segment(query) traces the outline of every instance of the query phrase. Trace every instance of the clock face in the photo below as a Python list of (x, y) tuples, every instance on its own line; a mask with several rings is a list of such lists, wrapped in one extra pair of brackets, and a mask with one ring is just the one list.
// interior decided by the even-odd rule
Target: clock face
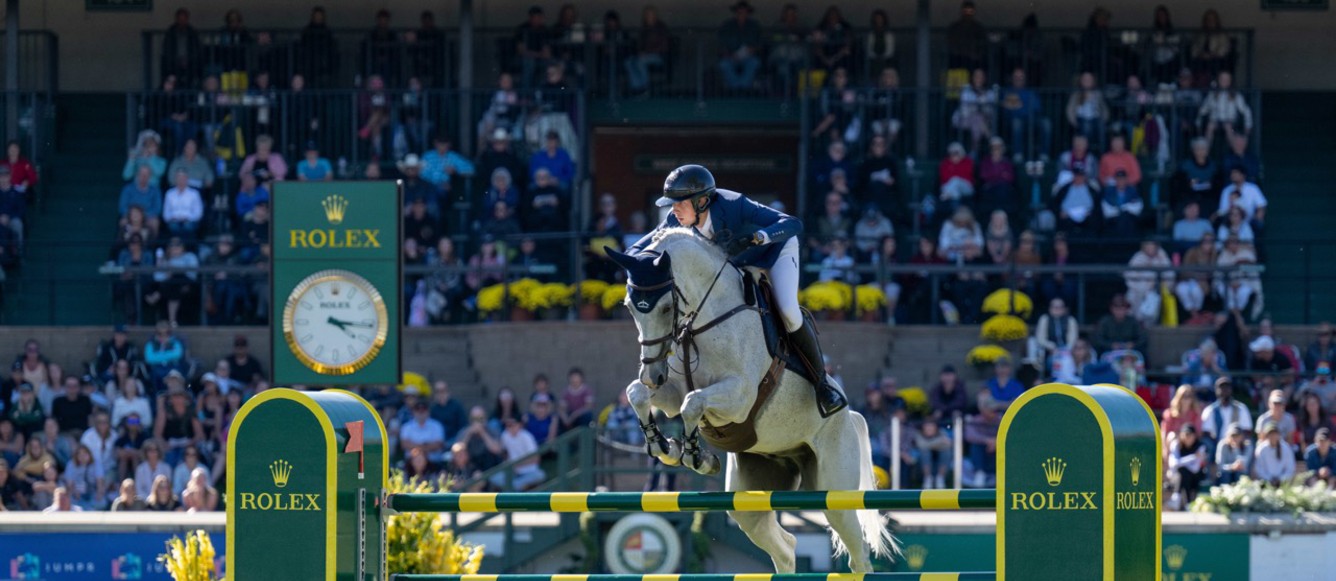
[(290, 295), (284, 310), (283, 329), (286, 342), (299, 361), (318, 373), (332, 375), (347, 375), (360, 369), (373, 360), (385, 342), (388, 333), (389, 321), (384, 300), (374, 286), (358, 275), (343, 270), (327, 270), (312, 274), (296, 286)]

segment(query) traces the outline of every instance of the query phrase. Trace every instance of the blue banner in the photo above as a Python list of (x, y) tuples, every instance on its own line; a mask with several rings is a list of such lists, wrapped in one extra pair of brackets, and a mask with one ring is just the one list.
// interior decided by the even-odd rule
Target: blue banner
[[(164, 565), (157, 561), (158, 556), (166, 551), (166, 541), (180, 533), (30, 533), (0, 534), (0, 581), (87, 581), (124, 580), (171, 581)], [(216, 569), (221, 572), (224, 562), (224, 535), (215, 532), (210, 536), (218, 553), (215, 557)]]

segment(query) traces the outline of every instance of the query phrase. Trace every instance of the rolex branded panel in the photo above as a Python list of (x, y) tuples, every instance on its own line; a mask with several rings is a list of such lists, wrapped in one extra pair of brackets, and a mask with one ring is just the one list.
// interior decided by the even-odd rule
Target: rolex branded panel
[(400, 382), (400, 334), (402, 314), (400, 234), (402, 199), (397, 182), (319, 183), (282, 182), (275, 185), (271, 241), (273, 245), (271, 334), (276, 384), (343, 385), (378, 383)]

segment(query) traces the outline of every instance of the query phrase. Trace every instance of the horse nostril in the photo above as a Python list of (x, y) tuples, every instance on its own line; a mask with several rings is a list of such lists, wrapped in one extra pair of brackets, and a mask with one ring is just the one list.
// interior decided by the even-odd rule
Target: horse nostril
[(659, 385), (663, 385), (665, 382), (665, 378), (664, 374), (659, 374), (656, 379), (656, 384)]

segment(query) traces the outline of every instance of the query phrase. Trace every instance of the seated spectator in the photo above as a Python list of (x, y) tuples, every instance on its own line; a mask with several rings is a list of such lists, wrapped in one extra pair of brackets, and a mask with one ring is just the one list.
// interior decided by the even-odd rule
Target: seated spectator
[(262, 364), (249, 353), (249, 344), (246, 335), (236, 334), (233, 340), (233, 350), (225, 359), (228, 365), (231, 379), (239, 383), (243, 386), (252, 387), (259, 380), (263, 379), (265, 374)]
[[(454, 444), (451, 448), (450, 458), (443, 471), (445, 478), (449, 479), (451, 491), (468, 492), (480, 492), (488, 485), (486, 481), (476, 483), (465, 488), (464, 483), (481, 477), (483, 470), (473, 457), (467, 446), (461, 442)], [(430, 471), (435, 467), (428, 467), (421, 470), (414, 470), (412, 476), (424, 479), (431, 475)], [(410, 459), (413, 465), (427, 462), (422, 454), (415, 454)], [(498, 440), (497, 445), (498, 449), (502, 449)], [(410, 475), (406, 470), (405, 477)]]
[(1087, 179), (1085, 163), (1078, 163), (1073, 166), (1069, 182), (1057, 186), (1050, 204), (1050, 209), (1057, 217), (1057, 231), (1074, 235), (1092, 236), (1099, 231), (1102, 212), (1096, 213), (1096, 203), (1098, 199), (1102, 202), (1097, 185)]
[(0, 166), (6, 167), (10, 170), (12, 186), (20, 192), (26, 193), (30, 199), (33, 195), (32, 191), (38, 181), (39, 177), (34, 165), (22, 153), (20, 142), (16, 140), (10, 140), (6, 147), (6, 156), (4, 160), (0, 160)]
[(409, 153), (401, 160), (395, 163), (402, 177), (402, 186), (405, 202), (420, 198), (424, 200), (430, 213), (435, 217), (440, 217), (440, 196), (441, 192), (438, 188), (421, 177), (422, 161), (417, 154)]
[(416, 240), (421, 247), (427, 248), (434, 247), (438, 238), (442, 235), (438, 218), (430, 213), (428, 200), (423, 195), (419, 194), (405, 200), (408, 204), (403, 220), (403, 230), (402, 234), (405, 240), (410, 239)]
[(1102, 317), (1097, 325), (1093, 346), (1100, 352), (1123, 349), (1132, 349), (1142, 353), (1146, 353), (1147, 340), (1145, 331), (1140, 321), (1134, 317), (1129, 316), (1132, 307), (1125, 295), (1119, 294), (1114, 296), (1110, 303), (1110, 313)]
[(24, 193), (13, 186), (8, 166), (0, 165), (0, 227), (11, 233), (15, 244), (15, 248), (22, 248), (24, 232), (24, 225), (27, 201)]
[(120, 482), (119, 493), (112, 501), (109, 510), (113, 512), (132, 511), (141, 511), (145, 509), (144, 500), (137, 495), (135, 481), (131, 478), (125, 478)]
[(529, 166), (534, 178), (539, 170), (546, 170), (556, 181), (558, 186), (564, 190), (569, 190), (575, 179), (575, 165), (567, 151), (561, 147), (559, 134), (554, 131), (550, 131), (545, 136), (544, 147), (531, 156)]
[(824, 246), (823, 250), (824, 256), (821, 261), (821, 270), (818, 275), (819, 281), (840, 281), (850, 284), (857, 284), (860, 279), (859, 274), (853, 270), (855, 263), (854, 258), (848, 254), (849, 241), (846, 237), (837, 235)]
[(1178, 387), (1169, 405), (1162, 413), (1161, 430), (1164, 441), (1164, 448), (1167, 454), (1170, 445), (1176, 438), (1184, 426), (1192, 426), (1200, 434), (1202, 425), (1201, 418), (1201, 404), (1196, 395), (1193, 386), (1185, 384)]
[(1209, 144), (1204, 138), (1193, 138), (1190, 147), (1190, 157), (1182, 160), (1170, 183), (1171, 197), (1175, 206), (1183, 206), (1190, 202), (1195, 201), (1207, 208), (1214, 208), (1219, 202), (1219, 194), (1223, 185), (1223, 175), (1218, 164), (1209, 156), (1210, 148)]
[(1157, 242), (1149, 238), (1142, 242), (1140, 250), (1129, 260), (1128, 270), (1124, 271), (1124, 280), (1127, 288), (1126, 297), (1131, 306), (1133, 314), (1142, 324), (1153, 325), (1159, 322), (1161, 307), (1160, 295), (1163, 289), (1172, 288), (1175, 274), (1171, 271), (1133, 270), (1139, 268), (1168, 268), (1172, 266), (1170, 259)]
[(1201, 484), (1207, 474), (1209, 447), (1202, 442), (1195, 427), (1189, 424), (1181, 427), (1175, 440), (1170, 444), (1166, 464), (1169, 480), (1166, 484), (1172, 492), (1171, 498), (1166, 503), (1166, 508), (1177, 510), (1184, 509), (1195, 500)]
[[(1272, 377), (1277, 385), (1284, 386), (1286, 391), (1290, 391), (1293, 384), (1296, 371), (1288, 358), (1275, 352), (1276, 343), (1270, 336), (1262, 335), (1253, 340), (1249, 345), (1249, 349), (1252, 354), (1247, 367), (1250, 371)], [(1293, 430), (1293, 420), (1287, 424), (1277, 420), (1277, 426), (1282, 430), (1282, 434), (1287, 441)], [(1287, 399), (1282, 392), (1280, 404), (1284, 405)], [(1259, 375), (1254, 378), (1255, 382), (1260, 383), (1263, 375)], [(1275, 394), (1269, 394), (1274, 399)]]
[(1282, 438), (1278, 425), (1269, 422), (1262, 427), (1261, 438), (1254, 454), (1253, 475), (1255, 479), (1276, 486), (1289, 482), (1295, 475), (1295, 450)]
[[(35, 391), (31, 383), (23, 380), (16, 389), (18, 399), (9, 406), (8, 418), (13, 425), (15, 430), (25, 439), (29, 439), (42, 430), (46, 420), (46, 415), (37, 399)], [(15, 366), (22, 364), (15, 362)]]
[(85, 445), (79, 445), (62, 475), (61, 481), (67, 490), (72, 503), (84, 509), (91, 510), (105, 505), (106, 485), (100, 463), (96, 461), (91, 450)]
[(203, 459), (199, 449), (193, 445), (189, 445), (184, 450), (182, 461), (175, 465), (172, 478), (172, 490), (182, 496), (193, 476), (194, 470), (201, 470), (207, 478), (209, 469), (202, 464)]
[(9, 463), (3, 459), (0, 459), (0, 508), (7, 510), (30, 510), (34, 507), (31, 503), (32, 493), (31, 485), (25, 480), (14, 475), (11, 470)]
[(868, 151), (859, 165), (855, 181), (863, 188), (861, 202), (865, 207), (869, 204), (876, 204), (884, 215), (894, 217), (901, 216), (904, 210), (904, 203), (899, 197), (899, 189), (897, 179), (897, 160), (888, 150), (888, 142), (886, 137), (877, 135), (871, 138)]
[(434, 148), (423, 155), (422, 178), (436, 187), (439, 192), (451, 192), (453, 187), (452, 179), (472, 177), (475, 173), (474, 164), (463, 156), (452, 150), (452, 142), (449, 137), (443, 134), (437, 134), (432, 140)]
[[(243, 274), (221, 270), (212, 274), (212, 279), (207, 287), (209, 295), (208, 304), (213, 305), (208, 311), (210, 321), (226, 324), (238, 324), (244, 319), (246, 305), (249, 301), (249, 288)], [(231, 234), (225, 233), (218, 237), (213, 250), (204, 260), (205, 266), (237, 268), (247, 264), (236, 250), (235, 239)]]
[(205, 411), (191, 401), (191, 396), (185, 386), (185, 379), (177, 372), (168, 375), (165, 381), (167, 386), (165, 398), (160, 399), (158, 410), (155, 417), (153, 437), (156, 441), (162, 444), (164, 461), (173, 467), (181, 462), (189, 448), (197, 450), (206, 441), (201, 418)]
[(199, 224), (203, 217), (204, 209), (204, 203), (199, 191), (189, 185), (189, 173), (183, 169), (179, 169), (173, 174), (174, 186), (164, 194), (162, 213), (162, 219), (171, 235), (189, 239), (193, 239), (197, 232)]
[(178, 372), (186, 366), (184, 342), (176, 336), (169, 322), (162, 319), (156, 326), (154, 336), (145, 344), (145, 362), (148, 366), (151, 376), (155, 383), (162, 383), (172, 370)]
[(929, 405), (930, 411), (927, 419), (934, 422), (946, 423), (958, 415), (963, 417), (968, 409), (968, 399), (967, 388), (952, 365), (948, 364), (943, 366), (939, 374), (939, 381), (929, 393)]
[(400, 429), (399, 438), (400, 448), (406, 454), (410, 449), (421, 448), (432, 462), (441, 462), (446, 448), (446, 437), (445, 430), (442, 424), (431, 417), (429, 404), (425, 401), (419, 401), (412, 405), (411, 420), (404, 423)]
[(1012, 231), (1006, 210), (996, 209), (991, 212), (988, 225), (984, 232), (984, 242), (985, 258), (993, 264), (1011, 264), (1015, 237)]
[(1066, 105), (1065, 116), (1073, 131), (1099, 143), (1103, 143), (1105, 127), (1110, 117), (1110, 111), (1102, 93), (1098, 88), (1094, 73), (1084, 71), (1079, 78), (1077, 89), (1070, 96)]
[(1206, 406), (1202, 413), (1202, 436), (1212, 444), (1219, 441), (1221, 435), (1229, 424), (1235, 424), (1246, 430), (1253, 425), (1251, 414), (1245, 404), (1234, 399), (1234, 394), (1232, 380), (1226, 376), (1215, 380), (1215, 394), (1216, 400)]
[(144, 425), (137, 413), (131, 413), (123, 419), (123, 430), (115, 442), (116, 469), (118, 476), (123, 477), (136, 475), (136, 468), (144, 458), (143, 449), (146, 444), (150, 442), (150, 434), (143, 429)]
[(239, 175), (239, 188), (234, 203), (237, 219), (244, 221), (251, 220), (250, 216), (255, 207), (263, 203), (267, 205), (270, 200), (270, 194), (267, 188), (261, 186), (253, 173), (244, 173)]
[(1261, 163), (1256, 153), (1249, 150), (1248, 136), (1241, 134), (1236, 134), (1228, 138), (1229, 149), (1224, 156), (1222, 166), (1228, 171), (1234, 168), (1242, 168), (1245, 173), (1245, 179), (1249, 182), (1256, 183), (1260, 180)]
[(49, 505), (41, 511), (44, 513), (63, 512), (81, 512), (85, 509), (79, 505), (74, 503), (70, 490), (64, 486), (57, 486), (52, 493), (52, 499)]
[(1004, 126), (1009, 128), (1011, 145), (1015, 153), (1013, 157), (1016, 163), (1029, 159), (1041, 159), (1046, 161), (1052, 148), (1052, 122), (1044, 116), (1040, 100), (1037, 94), (1026, 86), (1026, 73), (1022, 67), (1016, 67), (1011, 74), (1011, 86), (1003, 90), (1000, 101)]
[(836, 238), (841, 237), (847, 238), (853, 225), (845, 212), (846, 203), (843, 197), (835, 192), (830, 192), (825, 195), (822, 214), (816, 220), (814, 226), (807, 234), (807, 242), (810, 260), (819, 260), (825, 257), (827, 244)]
[(151, 405), (149, 399), (145, 394), (143, 383), (136, 377), (130, 374), (129, 363), (123, 360), (116, 364), (116, 376), (113, 380), (108, 382), (108, 388), (117, 390), (112, 404), (110, 425), (120, 427), (123, 420), (132, 414), (151, 422), (152, 416)]
[(940, 489), (947, 488), (945, 477), (947, 471), (950, 466), (952, 455), (952, 439), (942, 432), (939, 425), (933, 422), (924, 422), (919, 431), (911, 430), (914, 447), (919, 453), (924, 488), (929, 489), (935, 488)]
[(156, 186), (162, 179), (167, 169), (167, 161), (158, 154), (161, 139), (157, 133), (151, 130), (143, 130), (138, 135), (136, 145), (129, 150), (122, 172), (122, 179), (128, 181), (135, 179), (141, 167), (147, 167), (150, 171), (150, 183)]
[(878, 252), (883, 239), (894, 236), (894, 227), (889, 219), (885, 217), (876, 203), (868, 203), (864, 209), (862, 218), (853, 226), (853, 247), (861, 261), (869, 259)]
[(520, 491), (534, 487), (546, 479), (546, 475), (539, 465), (540, 457), (536, 454), (539, 445), (533, 435), (518, 419), (508, 416), (505, 420), (505, 428), (499, 438), (506, 455), (506, 461), (512, 463), (512, 469), (499, 471), (491, 477), (491, 483), (500, 489)]
[(211, 163), (203, 156), (199, 155), (197, 140), (193, 137), (185, 140), (182, 153), (175, 158), (167, 169), (166, 175), (175, 176), (178, 171), (185, 171), (188, 177), (188, 186), (201, 191), (206, 191), (212, 188), (216, 177)]
[(595, 392), (586, 382), (583, 371), (579, 367), (570, 369), (568, 376), (568, 384), (563, 390), (558, 406), (559, 410), (560, 430), (564, 432), (579, 427), (588, 425), (594, 422)]
[(760, 64), (759, 55), (761, 50), (762, 32), (758, 23), (752, 18), (753, 8), (746, 0), (740, 0), (730, 7), (734, 17), (725, 21), (720, 27), (718, 34), (720, 57), (718, 64), (726, 88), (732, 90), (750, 90), (754, 88), (756, 74)]
[(1217, 215), (1225, 218), (1232, 207), (1238, 207), (1242, 209), (1248, 222), (1258, 229), (1265, 220), (1267, 199), (1257, 185), (1247, 181), (1245, 170), (1239, 167), (1230, 169), (1230, 183), (1221, 190), (1220, 203)]
[(1054, 298), (1049, 301), (1049, 308), (1038, 320), (1035, 326), (1035, 341), (1042, 354), (1040, 360), (1046, 362), (1046, 369), (1051, 367), (1052, 360), (1061, 351), (1069, 351), (1075, 344), (1078, 338), (1078, 325), (1075, 317), (1071, 316), (1065, 302), (1062, 298)]
[(1185, 374), (1182, 381), (1186, 384), (1193, 385), (1203, 397), (1210, 398), (1210, 390), (1218, 378), (1227, 376), (1229, 372), (1225, 356), (1219, 349), (1214, 339), (1208, 337), (1203, 339), (1198, 348), (1185, 354), (1184, 359)]
[(531, 399), (528, 413), (525, 414), (523, 419), (525, 429), (531, 434), (538, 445), (542, 445), (555, 438), (559, 429), (559, 422), (553, 411), (553, 397), (546, 393), (536, 392)]
[(846, 177), (854, 173), (856, 168), (855, 162), (847, 157), (847, 148), (844, 142), (840, 140), (832, 140), (826, 148), (825, 157), (814, 160), (810, 169), (812, 178), (814, 182), (813, 189), (817, 191), (828, 191), (830, 187), (832, 174), (838, 170), (843, 172)]
[(30, 484), (34, 484), (42, 480), (46, 471), (46, 465), (56, 465), (56, 459), (39, 438), (33, 437), (28, 440), (26, 452), (19, 460), (13, 470), (13, 476), (25, 480)]
[(152, 479), (149, 492), (145, 497), (145, 510), (163, 512), (178, 512), (184, 510), (179, 500), (172, 490), (169, 478), (165, 475), (159, 474)]
[(1001, 412), (1005, 409), (1005, 405), (995, 401), (987, 390), (978, 394), (978, 415), (972, 416), (966, 420), (964, 437), (971, 466), (974, 471), (972, 478), (965, 480), (972, 488), (983, 488), (988, 486), (988, 480), (992, 479), (996, 473), (997, 451), (997, 437), (1001, 421)]
[(0, 459), (10, 463), (16, 463), (21, 457), (24, 451), (26, 442), (25, 436), (16, 430), (12, 421), (6, 416), (0, 416)]
[(1324, 320), (1318, 324), (1314, 339), (1306, 348), (1303, 361), (1306, 369), (1314, 369), (1318, 367), (1318, 362), (1330, 362), (1336, 359), (1336, 341), (1332, 341), (1333, 328), (1330, 322)]
[(1014, 376), (1013, 372), (1014, 368), (1010, 357), (1004, 357), (997, 360), (994, 364), (994, 376), (985, 381), (985, 386), (993, 401), (1004, 410), (1018, 397), (1024, 392), (1025, 388)]
[(1226, 437), (1216, 446), (1215, 462), (1219, 469), (1217, 482), (1220, 486), (1236, 483), (1241, 477), (1250, 475), (1254, 452), (1252, 442), (1248, 440), (1245, 430), (1236, 424), (1229, 424), (1226, 433)]
[(1232, 73), (1225, 71), (1220, 71), (1217, 77), (1214, 90), (1209, 93), (1202, 104), (1197, 116), (1199, 125), (1203, 125), (1203, 134), (1208, 143), (1212, 142), (1215, 132), (1219, 129), (1223, 129), (1227, 140), (1237, 136), (1247, 136), (1251, 131), (1253, 124), (1252, 112), (1242, 95), (1233, 85)]
[(273, 150), (273, 138), (265, 134), (261, 134), (256, 137), (255, 141), (256, 151), (245, 158), (238, 171), (239, 175), (250, 174), (254, 176), (258, 184), (267, 188), (272, 186), (272, 182), (286, 179), (288, 167), (282, 155)]
[(525, 232), (559, 232), (568, 228), (568, 217), (569, 193), (561, 188), (553, 175), (546, 168), (539, 168), (534, 175), (534, 182), (525, 196), (520, 208), (520, 217)]
[(148, 441), (142, 445), (143, 461), (135, 468), (134, 477), (137, 488), (137, 494), (142, 498), (147, 498), (154, 491), (160, 479), (165, 488), (167, 493), (171, 494), (171, 466), (162, 460), (160, 447), (155, 441)]
[(1324, 482), (1329, 489), (1336, 487), (1336, 455), (1331, 449), (1330, 428), (1324, 427), (1316, 431), (1313, 443), (1305, 449), (1305, 469), (1312, 473), (1306, 484), (1311, 485), (1317, 482)]
[(970, 83), (961, 89), (958, 108), (952, 115), (952, 125), (963, 133), (968, 133), (971, 145), (970, 150), (977, 155), (984, 140), (992, 136), (992, 128), (995, 121), (998, 97), (995, 87), (988, 86), (986, 72), (981, 68), (975, 68), (971, 74)]
[(1134, 189), (1138, 187), (1142, 179), (1140, 164), (1134, 155), (1127, 148), (1126, 136), (1118, 132), (1110, 138), (1110, 149), (1101, 156), (1099, 163), (1099, 179), (1104, 186), (1114, 186), (1116, 174), (1121, 171), (1126, 179), (1126, 183)]
[(1305, 449), (1314, 442), (1317, 431), (1325, 428), (1329, 430), (1336, 426), (1327, 410), (1322, 403), (1321, 395), (1315, 390), (1301, 390), (1297, 392), (1295, 399), (1299, 400), (1294, 441), (1299, 448)]
[[(1190, 201), (1182, 209), (1182, 218), (1176, 221), (1173, 226), (1173, 240), (1175, 244), (1175, 250), (1191, 252), (1189, 249), (1199, 244), (1205, 236), (1211, 234), (1212, 230), (1211, 222), (1201, 217), (1200, 210), (1200, 203), (1196, 201)], [(1213, 259), (1210, 264), (1215, 264)]]
[(929, 213), (925, 208), (925, 213), (946, 216), (952, 215), (958, 206), (969, 202), (975, 194), (974, 179), (974, 162), (966, 154), (965, 148), (959, 142), (952, 142), (947, 149), (949, 155), (939, 163), (938, 174), (940, 188), (935, 210)]
[(429, 407), (430, 417), (442, 425), (447, 441), (455, 441), (468, 422), (467, 411), (457, 398), (453, 398), (448, 382), (444, 380), (436, 380), (432, 386), (432, 395)]
[(311, 140), (305, 147), (303, 159), (297, 163), (296, 168), (297, 177), (299, 181), (332, 181), (334, 177), (334, 172), (329, 160), (321, 156), (319, 149), (315, 142)]
[(860, 97), (858, 88), (851, 84), (850, 75), (846, 67), (840, 66), (831, 70), (830, 75), (826, 80), (826, 86), (821, 89), (820, 108), (818, 112), (820, 118), (810, 134), (815, 138), (825, 137), (834, 140), (857, 141), (862, 132), (862, 119), (860, 115)]
[(100, 341), (93, 364), (93, 371), (102, 381), (107, 381), (115, 377), (116, 365), (124, 360), (127, 364), (137, 364), (143, 361), (137, 345), (129, 339), (125, 324), (116, 324), (113, 328), (112, 339)]
[(982, 256), (984, 243), (983, 232), (970, 209), (966, 206), (961, 206), (954, 210), (951, 219), (943, 224), (939, 235), (938, 252), (940, 256), (948, 261), (957, 263), (970, 262)]
[(1141, 195), (1135, 186), (1130, 183), (1127, 173), (1120, 169), (1114, 173), (1112, 185), (1104, 189), (1101, 202), (1102, 220), (1103, 218), (1102, 233), (1104, 237), (1119, 238), (1131, 238), (1136, 236), (1139, 232), (1145, 207)]
[(871, 447), (871, 455), (874, 465), (881, 466), (890, 466), (891, 458), (889, 447), (889, 434), (893, 411), (886, 403), (883, 391), (876, 384), (869, 384), (865, 391), (865, 403), (858, 411), (865, 418)]
[(1241, 207), (1233, 206), (1229, 208), (1225, 218), (1221, 223), (1217, 231), (1217, 240), (1226, 240), (1233, 238), (1238, 240), (1242, 248), (1254, 250), (1256, 238), (1254, 230), (1245, 217), (1245, 212)]
[[(642, 9), (642, 23), (638, 38), (634, 44), (633, 53), (623, 61), (626, 73), (629, 91), (632, 95), (643, 93), (650, 88), (650, 68), (662, 68), (670, 57), (671, 39), (666, 23), (659, 19), (657, 10), (652, 6), (647, 6)], [(777, 54), (778, 50), (772, 50), (770, 57), (772, 62), (781, 57), (783, 53)]]
[(897, 69), (893, 67), (886, 67), (879, 73), (876, 85), (872, 90), (870, 99), (871, 103), (870, 121), (868, 125), (874, 137), (884, 137), (888, 144), (895, 143), (904, 124), (900, 119), (904, 113), (904, 107), (900, 100), (900, 77)]
[[(1262, 304), (1260, 279), (1256, 272), (1248, 273), (1237, 270), (1233, 270), (1224, 277), (1225, 280), (1217, 282), (1217, 291), (1221, 296), (1226, 310), (1237, 311), (1249, 318), (1254, 318), (1261, 309)], [(1225, 240), (1224, 249), (1218, 254), (1217, 267), (1223, 269), (1257, 263), (1256, 255), (1252, 249), (1243, 245), (1237, 236), (1231, 236)]]
[(82, 435), (89, 427), (89, 423), (93, 410), (93, 405), (91, 399), (82, 393), (79, 378), (74, 376), (65, 376), (63, 386), (63, 396), (54, 400), (52, 406), (52, 418), (56, 421), (60, 431), (64, 436), (76, 438)]
[(145, 166), (135, 171), (134, 180), (125, 185), (121, 192), (119, 201), (120, 225), (126, 225), (131, 208), (136, 206), (142, 210), (147, 219), (147, 226), (154, 235), (158, 232), (163, 206), (163, 197), (153, 177), (151, 168)]
[(978, 203), (982, 211), (1002, 210), (1010, 214), (1017, 211), (1019, 201), (1016, 194), (1016, 174), (1015, 167), (1006, 155), (1006, 145), (1000, 137), (994, 137), (989, 140), (990, 149), (988, 155), (981, 160), (979, 166), (980, 192)]
[(219, 491), (210, 485), (207, 469), (201, 466), (193, 469), (188, 483), (181, 495), (182, 508), (187, 512), (211, 512), (217, 510), (220, 498)]
[(198, 271), (193, 269), (199, 267), (199, 259), (195, 253), (187, 251), (182, 238), (172, 237), (167, 246), (167, 251), (163, 259), (155, 265), (160, 269), (152, 275), (157, 287), (146, 296), (146, 301), (155, 307), (165, 303), (168, 324), (174, 328), (178, 323), (178, 316), (182, 303), (188, 299), (198, 298)]
[(1089, 136), (1079, 133), (1072, 136), (1071, 143), (1071, 149), (1062, 153), (1059, 157), (1058, 170), (1058, 185), (1070, 180), (1070, 175), (1064, 176), (1063, 172), (1071, 173), (1079, 166), (1088, 173), (1096, 171), (1098, 166), (1096, 157), (1089, 147)]

